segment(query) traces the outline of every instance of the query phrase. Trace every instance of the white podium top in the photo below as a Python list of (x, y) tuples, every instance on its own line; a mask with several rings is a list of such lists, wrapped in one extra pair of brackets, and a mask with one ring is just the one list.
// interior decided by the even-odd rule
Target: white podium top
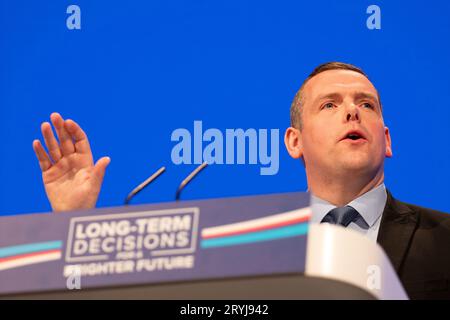
[(333, 225), (327, 224), (310, 224), (309, 228), (308, 237), (306, 265), (305, 275), (327, 278), (338, 280), (352, 284), (371, 293), (379, 299), (389, 299), (402, 300), (409, 299), (395, 271), (384, 251), (379, 245), (356, 231)]

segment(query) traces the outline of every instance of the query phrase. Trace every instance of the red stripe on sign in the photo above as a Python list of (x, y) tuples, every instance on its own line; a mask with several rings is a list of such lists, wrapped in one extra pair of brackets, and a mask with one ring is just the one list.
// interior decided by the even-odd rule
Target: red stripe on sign
[(18, 255), (4, 258), (0, 258), (0, 263), (10, 261), (36, 256), (54, 253), (59, 253), (62, 251), (59, 249), (51, 249), (53, 250), (49, 250), (31, 253)]
[(207, 239), (220, 237), (229, 236), (247, 233), (259, 231), (263, 230), (276, 228), (298, 223), (305, 222), (309, 220), (309, 216), (305, 216), (307, 217), (301, 217), (288, 220), (270, 224), (256, 227), (249, 227), (245, 229), (234, 231), (228, 231), (219, 233), (215, 233), (210, 235), (202, 236), (203, 239)]

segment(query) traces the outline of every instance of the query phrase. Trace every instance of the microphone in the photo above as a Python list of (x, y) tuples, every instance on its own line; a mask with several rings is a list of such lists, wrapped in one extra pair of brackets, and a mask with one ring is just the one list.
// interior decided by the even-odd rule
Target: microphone
[(163, 166), (143, 182), (131, 191), (128, 195), (125, 200), (124, 205), (128, 205), (131, 199), (142, 190), (152, 182), (155, 180), (166, 170), (164, 166)]
[(191, 180), (193, 180), (194, 177), (207, 166), (207, 162), (204, 162), (188, 175), (181, 183), (178, 188), (176, 192), (175, 199), (177, 202), (180, 198), (180, 196), (181, 192)]

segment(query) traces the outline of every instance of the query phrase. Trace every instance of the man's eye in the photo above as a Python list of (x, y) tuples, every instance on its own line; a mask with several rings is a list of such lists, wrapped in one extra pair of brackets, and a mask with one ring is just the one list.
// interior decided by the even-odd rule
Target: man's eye
[(363, 107), (371, 109), (374, 109), (373, 105), (370, 103), (365, 103), (364, 102)]
[(332, 103), (326, 103), (323, 107), (323, 109), (330, 109), (334, 107), (334, 104)]

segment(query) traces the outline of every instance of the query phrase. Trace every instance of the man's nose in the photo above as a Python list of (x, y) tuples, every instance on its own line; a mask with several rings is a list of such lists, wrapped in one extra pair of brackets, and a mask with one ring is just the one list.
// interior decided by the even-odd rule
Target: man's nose
[(360, 121), (360, 116), (358, 108), (354, 105), (352, 103), (352, 105), (347, 107), (345, 111), (346, 115), (345, 113), (346, 122), (353, 121), (361, 122)]

